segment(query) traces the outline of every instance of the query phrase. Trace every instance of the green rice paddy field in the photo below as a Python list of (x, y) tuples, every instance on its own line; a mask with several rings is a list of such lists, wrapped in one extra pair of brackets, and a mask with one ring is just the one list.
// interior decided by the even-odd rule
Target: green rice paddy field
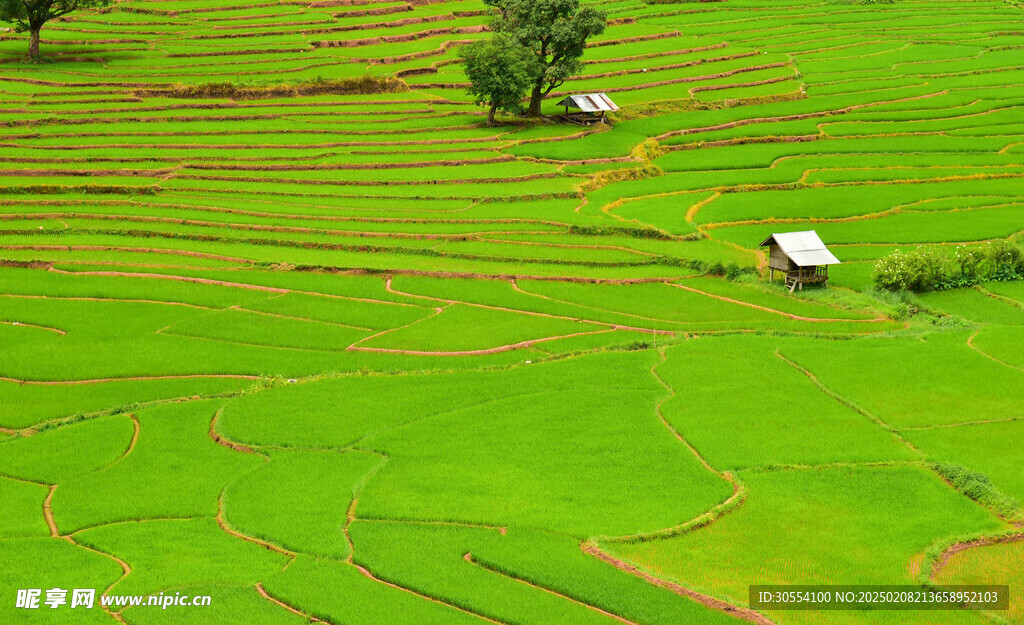
[[(583, 0), (606, 11), (612, 24), (586, 48), (584, 72), (551, 93), (545, 112), (565, 93), (604, 91), (621, 106), (610, 127), (589, 128), (508, 118), (492, 129), (467, 95), (457, 46), (487, 36), (485, 4), (468, 0), (120, 0), (105, 10), (74, 13), (42, 30), (43, 64), (26, 63), (27, 36), (0, 31), (0, 623), (441, 625), (922, 624), (1024, 623), (1022, 536), (1024, 485), (1024, 286), (999, 282), (902, 299), (872, 290), (873, 263), (894, 250), (1024, 240), (1024, 8), (1011, 1)], [(809, 612), (749, 610), (747, 587), (757, 583), (927, 584), (1007, 583), (1013, 592), (1010, 611)], [(792, 293), (759, 277), (761, 240), (773, 232), (815, 229), (840, 259), (828, 288)], [(87, 588), (111, 595), (210, 595), (209, 607), (16, 608), (15, 594), (26, 589)], [(302, 94), (286, 89), (234, 97), (195, 97), (209, 82), (262, 87), (365, 76), (397, 76), (407, 88), (375, 95)]]

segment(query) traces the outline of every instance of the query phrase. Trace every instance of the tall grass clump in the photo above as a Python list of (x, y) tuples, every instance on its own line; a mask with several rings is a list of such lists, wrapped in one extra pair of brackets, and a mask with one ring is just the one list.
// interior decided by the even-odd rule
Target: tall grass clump
[(935, 463), (930, 466), (957, 490), (1001, 517), (1011, 519), (1019, 517), (1021, 509), (1017, 501), (999, 491), (988, 476), (957, 464), (947, 463)]
[(693, 263), (694, 268), (708, 275), (718, 277), (723, 277), (730, 281), (734, 281), (740, 277), (746, 275), (757, 275), (757, 269), (750, 267), (742, 267), (736, 263), (732, 262), (724, 264), (720, 262), (708, 263), (697, 262)]
[(1024, 250), (1006, 241), (996, 241), (972, 246), (958, 245), (951, 255), (932, 247), (921, 247), (909, 252), (898, 250), (880, 259), (875, 266), (873, 274), (874, 284), (882, 290), (924, 292), (969, 286), (987, 281), (1007, 281), (1024, 279)]

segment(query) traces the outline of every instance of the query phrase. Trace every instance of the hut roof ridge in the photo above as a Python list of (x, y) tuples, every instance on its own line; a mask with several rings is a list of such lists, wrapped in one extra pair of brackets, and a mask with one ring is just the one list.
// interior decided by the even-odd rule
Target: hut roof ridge
[(559, 106), (567, 106), (579, 109), (586, 112), (605, 111), (615, 111), (620, 108), (604, 93), (593, 93), (589, 94), (581, 94), (569, 95), (556, 104)]
[(785, 254), (799, 266), (821, 265), (842, 264), (839, 260), (830, 252), (814, 230), (784, 233), (773, 233), (759, 245), (764, 246), (769, 245), (773, 242), (780, 247)]

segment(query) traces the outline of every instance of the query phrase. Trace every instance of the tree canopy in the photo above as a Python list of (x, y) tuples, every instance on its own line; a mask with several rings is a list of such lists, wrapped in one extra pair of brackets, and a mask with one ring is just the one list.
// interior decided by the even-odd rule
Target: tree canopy
[(533, 72), (529, 111), (531, 115), (539, 115), (542, 98), (559, 86), (568, 78), (581, 72), (583, 66), (581, 60), (588, 38), (603, 33), (607, 23), (606, 13), (590, 7), (580, 8), (579, 0), (483, 0), (497, 10), (498, 14), (492, 22), (491, 29), (496, 33), (506, 35), (532, 53), (536, 67)]
[(462, 48), (462, 59), (466, 74), (472, 84), (468, 90), (478, 104), (485, 104), (490, 107), (487, 120), (487, 125), (493, 125), (495, 113), (499, 110), (511, 113), (519, 113), (523, 110), (522, 101), (524, 95), (535, 81), (538, 67), (530, 50), (503, 34), (498, 34), (489, 40), (476, 42)]
[(47, 22), (83, 8), (91, 8), (109, 5), (112, 0), (0, 0), (0, 22), (9, 22), (15, 24), (15, 30), (21, 32), (28, 31), (30, 35), (30, 46), (29, 55), (34, 59), (39, 58), (39, 41), (40, 31)]

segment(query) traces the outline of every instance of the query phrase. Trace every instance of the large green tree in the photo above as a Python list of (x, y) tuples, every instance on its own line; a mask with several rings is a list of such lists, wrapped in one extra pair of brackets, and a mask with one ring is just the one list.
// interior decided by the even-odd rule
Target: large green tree
[(469, 93), (474, 96), (477, 103), (489, 105), (487, 126), (493, 125), (496, 112), (500, 110), (510, 113), (521, 113), (523, 97), (534, 83), (538, 69), (531, 51), (509, 37), (499, 33), (489, 40), (481, 41), (465, 46), (461, 50), (465, 73), (471, 82)]
[(0, 22), (9, 22), (14, 23), (18, 32), (28, 31), (30, 35), (30, 44), (29, 53), (31, 58), (39, 59), (40, 30), (48, 21), (68, 14), (79, 9), (105, 6), (110, 4), (112, 0), (0, 0)]
[(537, 64), (530, 96), (529, 113), (533, 116), (539, 116), (543, 98), (568, 78), (581, 72), (583, 67), (581, 60), (587, 39), (604, 32), (607, 22), (606, 14), (591, 7), (580, 8), (579, 0), (483, 0), (497, 10), (498, 14), (490, 25), (493, 32), (506, 35), (531, 51)]

